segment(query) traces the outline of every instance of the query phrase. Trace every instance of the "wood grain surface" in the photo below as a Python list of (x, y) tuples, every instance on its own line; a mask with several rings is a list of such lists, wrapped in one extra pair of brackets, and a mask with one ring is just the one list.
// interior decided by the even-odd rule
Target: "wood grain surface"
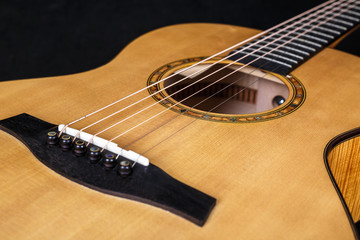
[(339, 188), (350, 212), (354, 222), (360, 221), (360, 194), (359, 190), (360, 180), (360, 137), (355, 137), (336, 146), (329, 154), (328, 159), (329, 166)]
[[(58, 175), (43, 165), (16, 139), (0, 131), (0, 239), (327, 239), (355, 239), (352, 228), (325, 168), (322, 155), (327, 142), (335, 135), (358, 126), (360, 75), (360, 61), (357, 57), (331, 49), (325, 49), (292, 73), (304, 84), (307, 91), (307, 99), (302, 107), (288, 116), (271, 121), (251, 124), (237, 124), (221, 123), (199, 120), (185, 127), (193, 118), (181, 116), (155, 131), (131, 146), (131, 150), (141, 153), (145, 152), (150, 161), (177, 179), (216, 198), (217, 204), (205, 225), (200, 227), (165, 211), (143, 204), (110, 196), (85, 188)], [(25, 112), (44, 120), (58, 124), (69, 122), (146, 86), (146, 79), (156, 68), (174, 60), (200, 56), (208, 56), (257, 33), (258, 31), (234, 26), (210, 24), (186, 24), (167, 27), (153, 31), (137, 39), (129, 45), (110, 63), (95, 70), (72, 75), (0, 83), (0, 119), (6, 118)], [(177, 114), (168, 110), (163, 116), (115, 141), (123, 146), (156, 128)], [(163, 106), (157, 105), (132, 121), (123, 123), (116, 129), (100, 136), (108, 139), (154, 114), (163, 110)], [(102, 127), (153, 103), (154, 99), (148, 99), (135, 109), (123, 112), (116, 118), (87, 130), (94, 133)], [(91, 118), (74, 126), (79, 129), (95, 119)], [(124, 103), (101, 113), (101, 117), (129, 102)], [(137, 98), (146, 97), (148, 93), (144, 91)]]

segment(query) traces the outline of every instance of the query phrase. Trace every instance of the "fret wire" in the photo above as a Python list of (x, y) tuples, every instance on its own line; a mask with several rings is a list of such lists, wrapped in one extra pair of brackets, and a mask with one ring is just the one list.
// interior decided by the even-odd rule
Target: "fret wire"
[(312, 33), (316, 35), (322, 36), (332, 39), (334, 39), (334, 36), (320, 32), (313, 30), (309, 33)]
[(341, 32), (327, 28), (319, 26), (315, 28), (317, 28), (318, 29), (329, 32), (333, 33), (337, 35), (340, 35), (341, 33)]
[[(314, 52), (316, 51), (316, 49), (306, 46), (302, 44), (291, 42), (292, 43), (288, 43), (295, 46), (300, 47), (304, 49), (307, 49)], [(278, 41), (279, 42), (287, 42), (284, 40), (280, 39), (276, 41)], [(270, 37), (270, 39), (274, 39), (277, 40), (275, 39), (277, 38)]]
[[(301, 60), (303, 60), (305, 59), (301, 56), (295, 54), (289, 53), (291, 52), (284, 51), (277, 49), (276, 51), (281, 53), (283, 54), (287, 54), (285, 55), (291, 56), (297, 58)], [(269, 47), (264, 47), (262, 48), (271, 50), (273, 48)], [(254, 48), (250, 48), (248, 49), (257, 50)]]
[[(296, 41), (300, 41), (302, 43), (307, 43), (307, 44), (315, 46), (320, 48), (323, 46), (319, 44), (302, 38), (297, 38)], [(291, 38), (291, 36), (287, 36), (287, 38)]]
[[(292, 59), (279, 55), (273, 53), (269, 53), (269, 55), (275, 56), (279, 56), (278, 57), (283, 59), (287, 61), (294, 62), (292, 63), (298, 64), (298, 61)], [(266, 51), (258, 50), (253, 48), (249, 48), (249, 50), (257, 50), (257, 52), (264, 53), (266, 53)], [(247, 52), (246, 50), (245, 53)]]
[(339, 17), (347, 19), (355, 22), (359, 22), (360, 20), (359, 18), (352, 17), (344, 14), (340, 15)]
[[(304, 34), (303, 36), (311, 39), (316, 40), (320, 42), (322, 42), (326, 44), (328, 44), (328, 41), (317, 37), (311, 36), (313, 35)], [(287, 30), (283, 31), (286, 32), (290, 32)]]
[[(300, 53), (304, 55), (308, 56), (311, 55), (307, 52), (300, 50), (299, 50), (295, 48), (289, 47), (285, 45), (281, 46), (281, 44), (275, 43), (271, 43), (271, 45), (280, 46), (282, 47), (280, 48), (283, 48), (293, 51)], [(270, 41), (261, 41), (264, 43), (268, 43)]]
[(358, 16), (360, 17), (360, 13), (356, 12), (357, 11), (348, 10), (347, 13), (349, 13), (353, 15)]
[(354, 6), (350, 9), (355, 9), (360, 11), (360, 7), (356, 6)]
[[(344, 27), (336, 24), (325, 22), (327, 23), (323, 23), (323, 25), (329, 26), (335, 28), (345, 31), (348, 29)], [(315, 21), (315, 23), (317, 23), (320, 21)]]
[(345, 25), (347, 25), (351, 27), (355, 24), (346, 21), (337, 19), (332, 19), (334, 20), (330, 20), (332, 21), (344, 24)]
[[(255, 53), (248, 53), (244, 52), (248, 55), (246, 56), (253, 56), (258, 58), (259, 59), (264, 59), (272, 62), (277, 63), (284, 66), (291, 68), (292, 68), (292, 66), (286, 63), (276, 60), (266, 57), (265, 57), (261, 55), (259, 55)], [(258, 49), (256, 52), (260, 52)], [(268, 55), (272, 54), (270, 53), (266, 54)]]

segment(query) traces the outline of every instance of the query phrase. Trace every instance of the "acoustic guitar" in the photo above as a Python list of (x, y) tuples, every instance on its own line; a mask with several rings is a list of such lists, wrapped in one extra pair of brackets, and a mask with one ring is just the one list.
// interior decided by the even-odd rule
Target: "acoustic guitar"
[(360, 181), (360, 139), (359, 118), (360, 58), (331, 48), (359, 25), (360, 13), (360, 0), (331, 0), (264, 31), (219, 24), (184, 24), (165, 27), (143, 35), (130, 44), (111, 62), (94, 70), (65, 76), (4, 82), (0, 84), (0, 101), (2, 108), (0, 115), (0, 214), (0, 239), (358, 239), (356, 224), (360, 218), (360, 200), (358, 188)]

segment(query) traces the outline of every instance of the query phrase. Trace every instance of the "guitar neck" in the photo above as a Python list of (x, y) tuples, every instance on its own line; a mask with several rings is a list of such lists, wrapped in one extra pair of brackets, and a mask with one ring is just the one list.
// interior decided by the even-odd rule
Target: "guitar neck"
[(353, 29), (358, 25), (360, 18), (360, 6), (357, 5), (358, 1), (344, 2), (340, 2), (335, 7), (330, 6), (331, 2), (321, 8), (286, 23), (254, 40), (247, 43), (231, 53), (232, 54), (239, 51), (229, 59), (236, 61), (283, 75), (288, 74), (301, 64), (332, 43)]

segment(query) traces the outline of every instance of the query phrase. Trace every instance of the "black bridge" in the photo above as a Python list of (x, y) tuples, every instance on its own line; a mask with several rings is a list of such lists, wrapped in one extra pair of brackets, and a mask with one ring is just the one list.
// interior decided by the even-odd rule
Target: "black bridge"
[(97, 161), (92, 161), (88, 154), (74, 154), (74, 150), (65, 151), (57, 144), (47, 144), (48, 133), (53, 131), (57, 132), (57, 126), (41, 120), (27, 114), (21, 114), (16, 116), (6, 119), (0, 121), (0, 129), (14, 136), (23, 142), (41, 162), (59, 174), (73, 181), (95, 190), (105, 193), (145, 203), (167, 210), (184, 218), (200, 226), (204, 224), (212, 209), (215, 205), (216, 199), (178, 181), (167, 174), (155, 165), (144, 166), (140, 164), (136, 164), (131, 170), (131, 174), (125, 177), (120, 174), (121, 161), (130, 161), (126, 159), (120, 158), (113, 164), (109, 166), (104, 156), (110, 156), (115, 154), (105, 151), (102, 153), (102, 157)]

